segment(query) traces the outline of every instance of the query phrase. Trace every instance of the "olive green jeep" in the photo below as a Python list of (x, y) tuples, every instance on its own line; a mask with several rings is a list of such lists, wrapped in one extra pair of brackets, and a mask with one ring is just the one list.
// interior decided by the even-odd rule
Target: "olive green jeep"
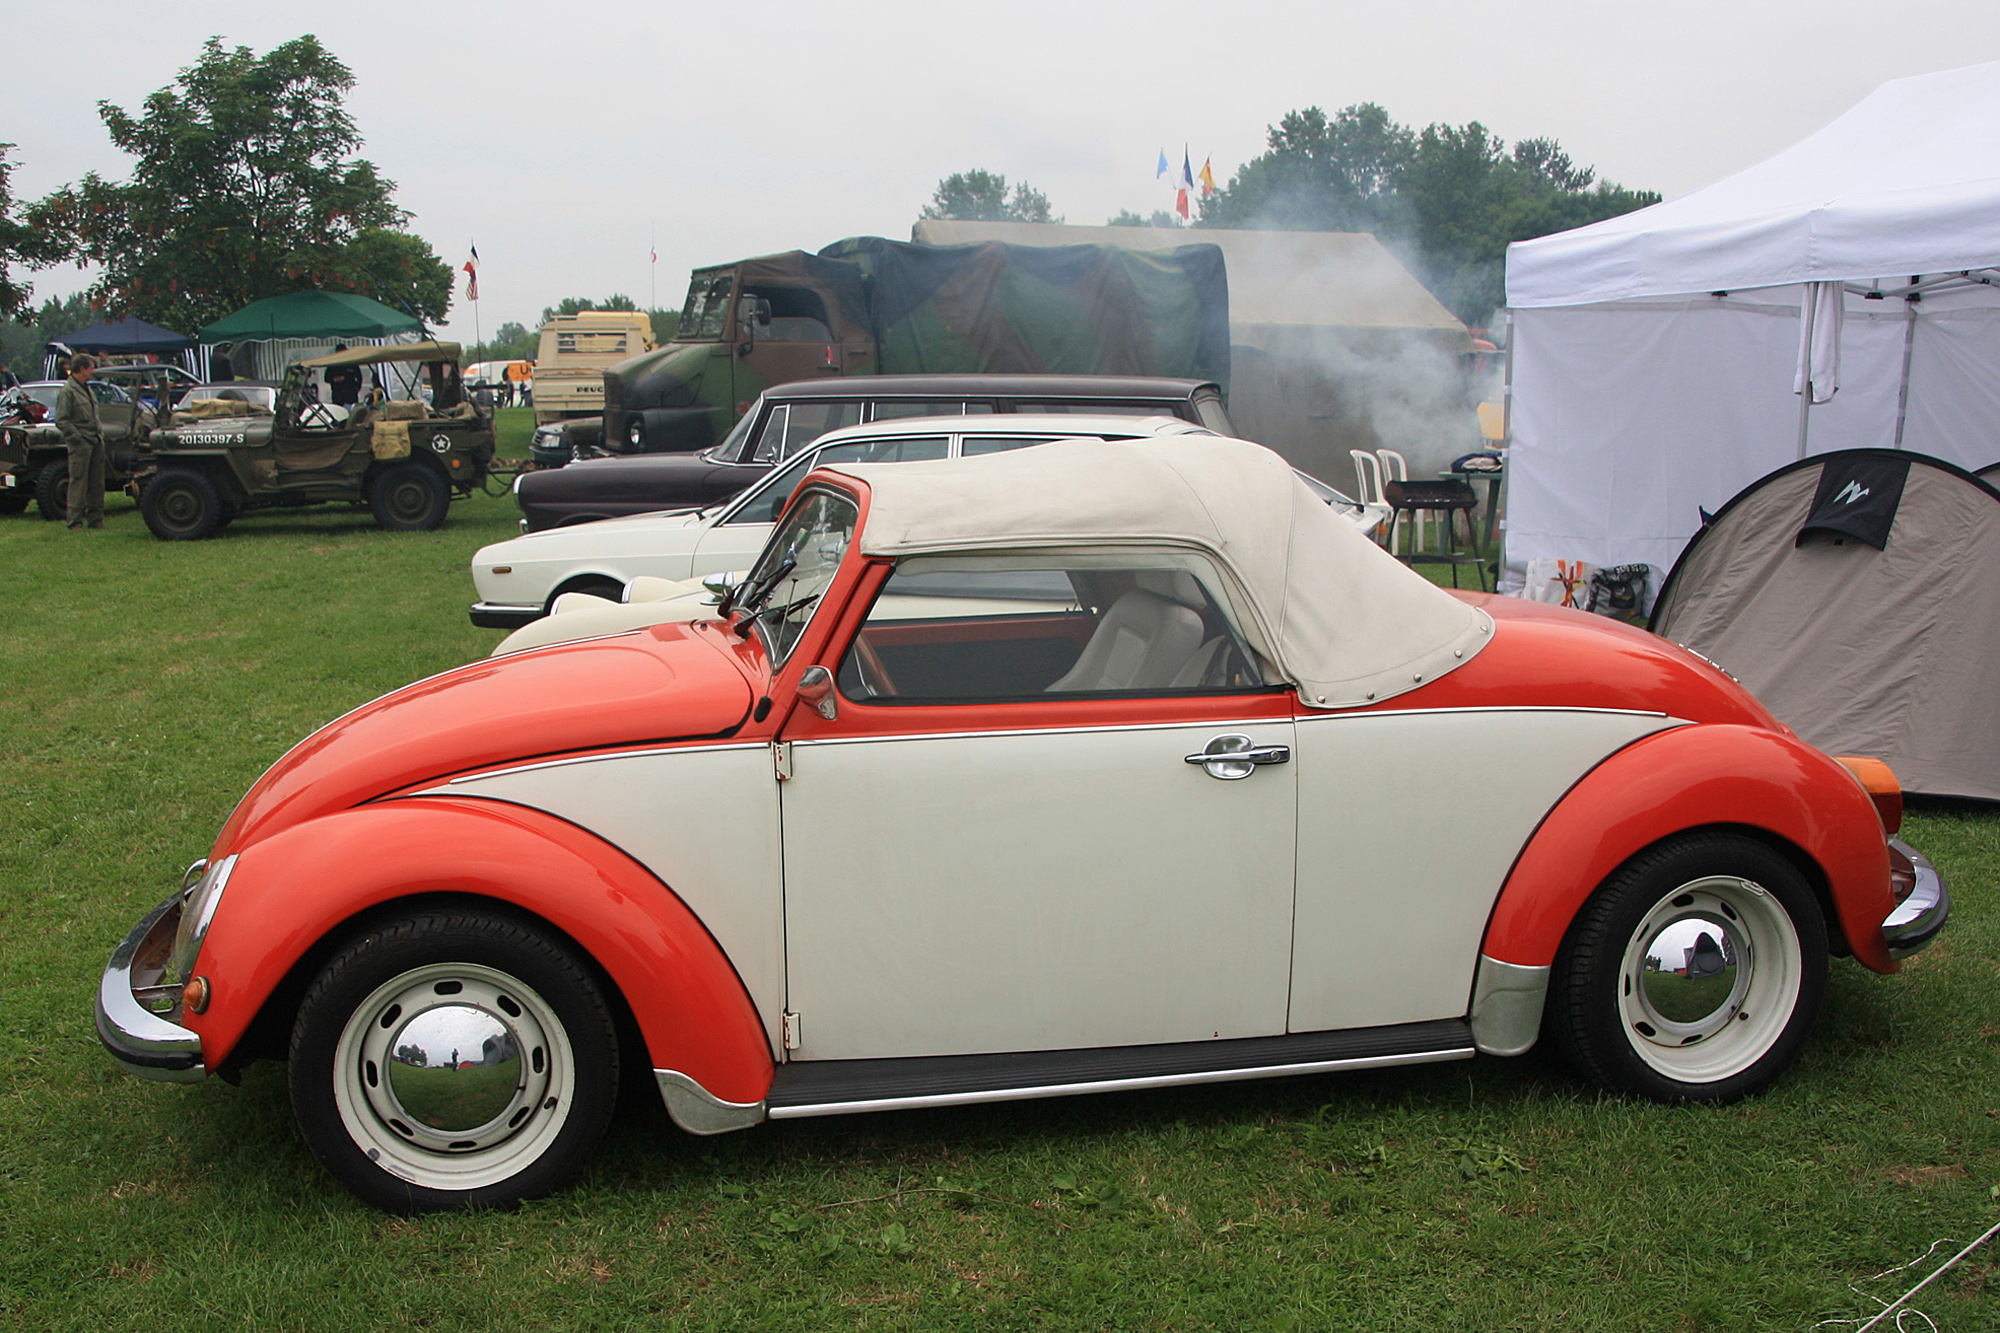
[[(495, 448), (492, 420), (467, 397), (460, 374), (460, 347), (452, 342), (360, 347), (291, 365), (268, 412), (255, 404), (213, 400), (174, 414), (169, 425), (153, 432), (139, 502), (147, 526), (161, 540), (200, 540), (249, 510), (342, 502), (369, 507), (378, 526), (392, 530), (430, 530), (442, 525), (451, 499), (467, 495), (486, 481)], [(328, 372), (397, 365), (412, 366), (428, 383), (430, 397), (383, 398), (374, 390), (352, 409), (322, 401), (320, 385)]]

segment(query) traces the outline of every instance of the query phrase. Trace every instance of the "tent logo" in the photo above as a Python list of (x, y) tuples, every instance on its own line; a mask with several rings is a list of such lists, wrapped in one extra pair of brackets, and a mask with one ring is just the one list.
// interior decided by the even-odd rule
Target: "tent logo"
[(1867, 496), (1871, 493), (1871, 489), (1860, 486), (1857, 481), (1850, 480), (1845, 487), (1833, 497), (1837, 501), (1850, 505), (1854, 504)]

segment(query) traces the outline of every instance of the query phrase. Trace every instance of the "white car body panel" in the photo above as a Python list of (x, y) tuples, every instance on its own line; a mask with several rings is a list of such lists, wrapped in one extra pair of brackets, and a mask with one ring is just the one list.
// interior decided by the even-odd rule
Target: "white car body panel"
[(1491, 909), (1515, 859), (1549, 809), (1594, 765), (1634, 740), (1680, 723), (1656, 713), (1541, 709), (1366, 713), (1300, 718), (1295, 759), (1300, 807), (1297, 893), (1289, 1025), (1296, 1032), (1411, 1022), (1466, 1015), (1478, 956)]
[(1282, 1034), (1292, 929), (1294, 772), (1291, 764), (1264, 765), (1243, 781), (1219, 781), (1183, 759), (1220, 734), (1243, 731), (1260, 744), (1291, 744), (1293, 723), (1286, 720), (794, 743), (791, 779), (783, 784), (788, 997), (802, 1027), (797, 1059), (838, 1059), (1060, 1049)]
[(440, 792), (489, 798), (537, 809), (574, 823), (613, 844), (657, 875), (701, 921), (734, 966), (766, 1027), (774, 1052), (782, 1049), (783, 969), (782, 870), (779, 858), (778, 788), (769, 744), (694, 747), (561, 761), (455, 780)]

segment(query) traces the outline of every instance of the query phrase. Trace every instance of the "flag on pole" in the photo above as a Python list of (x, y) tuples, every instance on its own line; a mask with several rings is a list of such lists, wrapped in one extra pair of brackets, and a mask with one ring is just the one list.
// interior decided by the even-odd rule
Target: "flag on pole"
[(657, 247), (655, 243), (651, 249), (650, 262), (656, 264), (658, 259)]
[(1163, 147), (1159, 154), (1156, 172), (1156, 179), (1165, 179), (1170, 171), (1169, 161)]
[(478, 279), (477, 268), (479, 260), (475, 246), (470, 247), (470, 256), (467, 262), (463, 265), (463, 269), (468, 275), (468, 283), (467, 296), (470, 301), (477, 302), (479, 298), (478, 291)]
[(1217, 188), (1212, 171), (1212, 157), (1205, 159), (1204, 165), (1197, 177), (1202, 184), (1202, 196), (1205, 198), (1214, 193)]
[(1190, 197), (1195, 185), (1191, 167), (1191, 159), (1184, 145), (1184, 158), (1176, 194), (1176, 212), (1184, 221), (1191, 217)]

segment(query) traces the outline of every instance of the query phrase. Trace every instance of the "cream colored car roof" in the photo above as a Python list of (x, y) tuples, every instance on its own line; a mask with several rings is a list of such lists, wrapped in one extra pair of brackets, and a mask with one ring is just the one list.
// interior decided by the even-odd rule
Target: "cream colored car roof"
[(1492, 621), (1484, 612), (1448, 594), (1386, 554), (1307, 489), (1278, 454), (1250, 442), (1201, 435), (1124, 441), (1073, 440), (973, 458), (887, 464), (834, 464), (821, 469), (864, 481), (872, 494), (860, 540), (865, 555), (896, 558), (927, 553), (1180, 547), (1206, 553), (1235, 585), (1230, 597), (1243, 608), (1251, 644), (1294, 685), (1308, 707), (1347, 708), (1387, 699), (1427, 683), (1474, 656), (1492, 638)]

